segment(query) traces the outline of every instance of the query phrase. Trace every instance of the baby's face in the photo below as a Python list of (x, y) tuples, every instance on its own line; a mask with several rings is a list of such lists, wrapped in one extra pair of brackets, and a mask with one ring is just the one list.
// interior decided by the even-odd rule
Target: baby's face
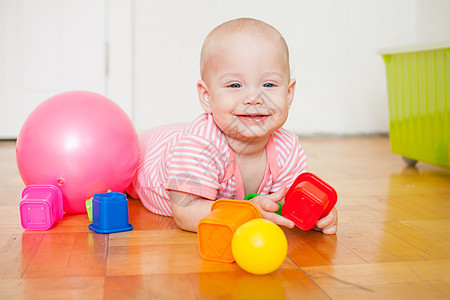
[(295, 80), (291, 80), (286, 49), (280, 41), (270, 37), (252, 36), (242, 33), (238, 33), (224, 37), (214, 49), (208, 60), (205, 73), (204, 80), (208, 88), (210, 100), (210, 107), (208, 112), (212, 113), (216, 123), (227, 136), (237, 140), (250, 141), (260, 138), (266, 138), (284, 124), (287, 118), (290, 104), (292, 100), (295, 84)]

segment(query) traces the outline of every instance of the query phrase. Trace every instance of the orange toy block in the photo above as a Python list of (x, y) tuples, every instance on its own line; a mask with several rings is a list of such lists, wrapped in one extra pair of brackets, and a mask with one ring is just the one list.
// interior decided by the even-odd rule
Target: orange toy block
[(200, 255), (206, 260), (230, 263), (235, 261), (232, 253), (231, 244), (234, 233), (241, 225), (253, 219), (261, 218), (260, 210), (251, 202), (239, 200), (220, 199), (215, 201), (211, 208), (211, 213), (209, 214), (198, 223), (197, 230)]

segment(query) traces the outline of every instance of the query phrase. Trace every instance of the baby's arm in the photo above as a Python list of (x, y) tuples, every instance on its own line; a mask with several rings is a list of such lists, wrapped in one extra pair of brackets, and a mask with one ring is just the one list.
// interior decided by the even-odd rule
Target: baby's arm
[(293, 228), (295, 226), (294, 222), (276, 213), (279, 207), (276, 203), (282, 200), (287, 190), (284, 186), (281, 189), (274, 193), (267, 195), (260, 195), (248, 200), (257, 206), (261, 213), (262, 218), (269, 220), (279, 225), (284, 226), (289, 228)]
[(313, 229), (319, 231), (320, 231), (325, 234), (335, 234), (337, 230), (338, 218), (337, 212), (336, 208), (333, 208), (329, 214), (325, 217), (321, 219), (318, 220)]
[(201, 197), (190, 194), (172, 190), (170, 190), (170, 196), (173, 216), (176, 223), (181, 229), (189, 231), (196, 232), (197, 230), (197, 226), (201, 219), (210, 213), (212, 204), (215, 202)]
[[(197, 230), (197, 226), (201, 219), (208, 215), (211, 211), (211, 207), (214, 201), (190, 194), (177, 191), (171, 190), (170, 195), (173, 216), (176, 223), (181, 229), (196, 232)], [(286, 188), (283, 188), (278, 191), (269, 195), (260, 195), (249, 200), (251, 202), (257, 206), (261, 213), (262, 218), (269, 220), (279, 225), (292, 228), (296, 225), (293, 222), (275, 213), (280, 208), (276, 203), (282, 200), (286, 192)]]
[[(280, 201), (284, 196), (286, 192), (286, 188), (283, 188), (278, 191), (272, 194), (268, 195), (261, 195), (248, 200), (256, 204), (260, 211), (263, 218), (270, 220), (279, 225), (285, 226), (292, 229), (295, 225), (292, 221), (279, 215), (275, 213), (280, 207), (275, 203)], [(318, 220), (313, 229), (321, 232), (325, 234), (335, 234), (337, 230), (338, 219), (337, 212), (336, 208), (333, 208), (329, 214), (325, 217)]]

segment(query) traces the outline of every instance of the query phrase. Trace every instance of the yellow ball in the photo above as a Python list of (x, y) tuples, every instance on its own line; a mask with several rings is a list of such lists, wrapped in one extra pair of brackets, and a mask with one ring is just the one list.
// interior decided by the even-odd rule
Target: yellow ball
[(281, 228), (274, 223), (270, 221), (262, 219), (254, 219), (240, 226), (236, 231), (232, 239), (232, 252), (237, 264), (249, 273), (258, 274), (267, 274), (276, 270), (283, 262), (287, 254), (287, 240), (285, 235)]

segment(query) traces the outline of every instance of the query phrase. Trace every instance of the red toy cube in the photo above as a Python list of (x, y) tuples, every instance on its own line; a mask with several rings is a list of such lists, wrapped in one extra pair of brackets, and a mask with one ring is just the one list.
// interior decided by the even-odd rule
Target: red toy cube
[(299, 175), (288, 191), (285, 196), (285, 203), (282, 207), (282, 215), (294, 222), (296, 226), (303, 230), (309, 230), (313, 228), (315, 224), (319, 219), (328, 215), (335, 205), (337, 201), (337, 194), (333, 187), (312, 173), (305, 172)]

